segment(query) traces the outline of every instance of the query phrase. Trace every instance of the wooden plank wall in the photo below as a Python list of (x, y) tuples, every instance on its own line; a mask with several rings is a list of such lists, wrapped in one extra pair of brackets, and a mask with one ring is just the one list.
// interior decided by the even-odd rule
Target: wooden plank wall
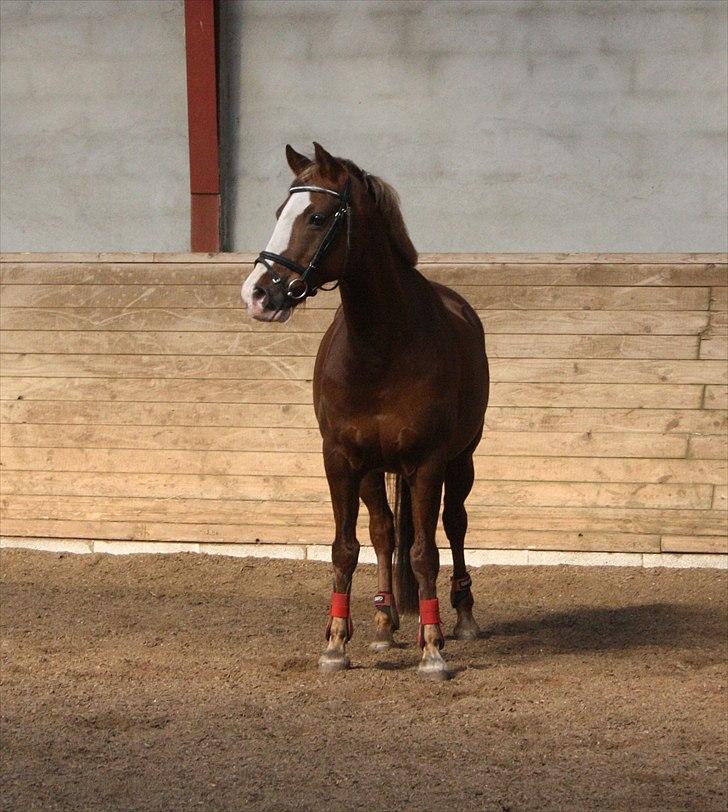
[[(216, 542), (329, 543), (332, 523), (311, 401), (311, 380), (315, 351), (338, 301), (335, 293), (319, 295), (284, 326), (252, 323), (241, 309), (239, 288), (251, 265), (248, 255), (35, 255), (4, 255), (2, 269), (2, 433), (2, 536)], [(469, 547), (583, 551), (726, 552), (726, 477), (727, 269), (725, 255), (423, 255), (420, 268), (431, 278), (456, 287), (476, 306), (485, 324), (493, 383), (486, 435), (477, 456), (477, 481), (470, 499)]]

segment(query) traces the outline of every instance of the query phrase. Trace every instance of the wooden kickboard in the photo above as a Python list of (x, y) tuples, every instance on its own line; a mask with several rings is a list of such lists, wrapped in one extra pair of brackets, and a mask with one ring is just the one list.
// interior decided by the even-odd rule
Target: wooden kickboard
[[(0, 536), (214, 542), (330, 543), (333, 525), (311, 400), (313, 358), (338, 303), (337, 294), (320, 295), (285, 325), (251, 323), (240, 306), (240, 285), (252, 266), (253, 255), (93, 254), (5, 254), (0, 268)], [(485, 325), (493, 382), (485, 435), (476, 455), (477, 480), (470, 498), (470, 548), (725, 554), (728, 499), (728, 257), (723, 254), (423, 254), (419, 267), (429, 278), (455, 287), (473, 303)], [(366, 512), (362, 511), (358, 535), (368, 544)], [(448, 544), (440, 529), (437, 544)]]

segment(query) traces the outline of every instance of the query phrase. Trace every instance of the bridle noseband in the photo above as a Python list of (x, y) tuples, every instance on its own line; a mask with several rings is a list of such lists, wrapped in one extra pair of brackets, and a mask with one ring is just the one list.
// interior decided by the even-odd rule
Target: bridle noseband
[(328, 194), (334, 196), (340, 200), (340, 204), (334, 215), (334, 219), (310, 261), (307, 268), (288, 258), (278, 254), (264, 250), (258, 256), (254, 264), (261, 263), (270, 271), (271, 269), (266, 260), (277, 263), (296, 273), (298, 277), (289, 282), (286, 295), (290, 299), (297, 301), (316, 294), (317, 289), (331, 290), (338, 286), (339, 280), (330, 288), (324, 288), (320, 285), (310, 286), (308, 280), (330, 249), (339, 230), (345, 219), (347, 223), (347, 255), (349, 250), (350, 242), (351, 221), (350, 200), (351, 178), (348, 177), (342, 193), (323, 187), (305, 185), (291, 187), (288, 194), (315, 192)]

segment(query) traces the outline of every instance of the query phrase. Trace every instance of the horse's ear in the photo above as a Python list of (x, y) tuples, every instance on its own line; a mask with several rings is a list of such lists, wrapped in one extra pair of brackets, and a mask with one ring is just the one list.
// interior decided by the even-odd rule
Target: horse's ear
[(289, 166), (295, 175), (297, 176), (303, 173), (303, 171), (313, 164), (312, 160), (294, 150), (288, 143), (286, 146), (286, 156)]
[(331, 180), (335, 182), (345, 173), (344, 167), (336, 158), (331, 155), (317, 142), (313, 142), (315, 153), (315, 160), (320, 172)]

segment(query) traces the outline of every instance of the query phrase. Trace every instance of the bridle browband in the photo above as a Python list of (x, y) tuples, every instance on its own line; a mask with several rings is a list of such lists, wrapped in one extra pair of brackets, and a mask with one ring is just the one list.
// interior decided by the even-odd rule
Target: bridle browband
[[(342, 193), (328, 188), (308, 185), (294, 186), (289, 189), (289, 195), (304, 192), (324, 193), (340, 199), (340, 205), (334, 214), (334, 219), (306, 268), (287, 257), (268, 251), (261, 251), (254, 264), (262, 263), (270, 272), (271, 268), (265, 260), (280, 264), (299, 275), (288, 283), (287, 297), (295, 301), (299, 301), (309, 296), (316, 295), (317, 289), (332, 290), (338, 286), (339, 280), (330, 288), (324, 288), (320, 285), (310, 286), (309, 278), (319, 266), (321, 261), (330, 249), (339, 230), (345, 218), (347, 223), (347, 256), (350, 245), (351, 218), (350, 205), (350, 200), (351, 178), (348, 176)], [(274, 282), (281, 280), (274, 278)]]

